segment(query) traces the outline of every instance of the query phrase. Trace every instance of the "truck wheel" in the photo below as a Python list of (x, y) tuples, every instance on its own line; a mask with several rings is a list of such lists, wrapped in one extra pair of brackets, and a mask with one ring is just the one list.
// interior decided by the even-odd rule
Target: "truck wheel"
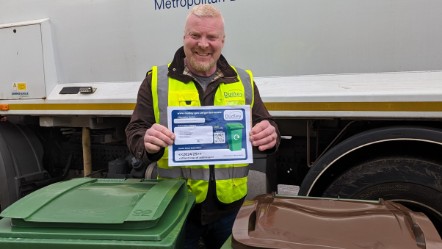
[(41, 181), (50, 177), (44, 169), (42, 163), (44, 151), (42, 146), (35, 133), (26, 126), (22, 126), (7, 122), (0, 122), (0, 206), (2, 210), (23, 196), (36, 189), (36, 184)]
[(331, 183), (324, 192), (322, 196), (358, 199), (364, 199), (368, 200), (381, 198), (398, 202), (406, 206), (412, 210), (425, 213), (434, 223), (440, 234), (442, 234), (442, 181), (441, 165), (421, 159), (415, 158), (393, 157), (386, 157), (364, 162), (352, 168), (344, 173)]

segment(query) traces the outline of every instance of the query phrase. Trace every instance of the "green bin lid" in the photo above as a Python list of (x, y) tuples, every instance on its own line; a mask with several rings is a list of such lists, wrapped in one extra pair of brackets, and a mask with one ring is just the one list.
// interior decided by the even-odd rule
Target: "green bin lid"
[(143, 229), (155, 227), (162, 216), (167, 216), (168, 212), (173, 213), (173, 217), (166, 217), (173, 223), (183, 215), (187, 215), (189, 193), (184, 180), (151, 180), (129, 179), (104, 179), (79, 178), (53, 184), (27, 195), (4, 210), (0, 216), (6, 218), (11, 218), (12, 227), (31, 227), (35, 228), (42, 227), (74, 228), (135, 229)]

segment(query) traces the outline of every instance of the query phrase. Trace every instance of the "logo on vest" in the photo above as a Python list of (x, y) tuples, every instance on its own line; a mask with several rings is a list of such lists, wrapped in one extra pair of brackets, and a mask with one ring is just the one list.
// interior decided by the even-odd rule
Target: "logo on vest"
[(241, 92), (235, 92), (231, 91), (233, 92), (224, 92), (224, 97), (227, 98), (243, 97), (243, 93)]

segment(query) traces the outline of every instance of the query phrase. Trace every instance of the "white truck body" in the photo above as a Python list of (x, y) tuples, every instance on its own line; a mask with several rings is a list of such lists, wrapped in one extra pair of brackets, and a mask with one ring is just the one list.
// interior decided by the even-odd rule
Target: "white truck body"
[[(112, 178), (110, 163), (127, 153), (124, 130), (135, 104), (139, 85), (151, 66), (169, 63), (176, 49), (182, 45), (184, 20), (192, 4), (208, 3), (216, 5), (225, 17), (226, 41), (223, 53), (232, 65), (252, 70), (262, 98), (278, 125), (284, 139), (277, 154), (269, 156), (256, 155), (255, 167), (264, 165), (268, 183), (267, 192), (276, 191), (276, 186), (300, 185), (300, 194), (307, 195), (369, 199), (384, 198), (396, 200), (428, 215), (441, 231), (442, 227), (442, 106), (442, 0), (373, 0), (369, 1), (339, 0), (89, 0), (64, 1), (38, 0), (0, 0), (0, 119), (9, 121), (0, 123), (0, 207), (5, 207), (28, 192), (51, 182), (65, 178), (79, 171)], [(59, 92), (74, 87), (74, 93), (63, 94)], [(82, 94), (78, 88), (93, 89)], [(120, 176), (129, 176), (129, 172), (119, 172)]]

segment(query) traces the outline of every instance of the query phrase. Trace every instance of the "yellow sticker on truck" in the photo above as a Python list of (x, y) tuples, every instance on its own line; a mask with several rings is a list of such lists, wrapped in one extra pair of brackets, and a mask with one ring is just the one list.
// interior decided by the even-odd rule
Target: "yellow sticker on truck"
[(15, 82), (17, 83), (13, 83), (13, 89), (11, 94), (13, 95), (11, 96), (29, 96), (29, 92), (27, 90), (27, 86), (26, 82)]

